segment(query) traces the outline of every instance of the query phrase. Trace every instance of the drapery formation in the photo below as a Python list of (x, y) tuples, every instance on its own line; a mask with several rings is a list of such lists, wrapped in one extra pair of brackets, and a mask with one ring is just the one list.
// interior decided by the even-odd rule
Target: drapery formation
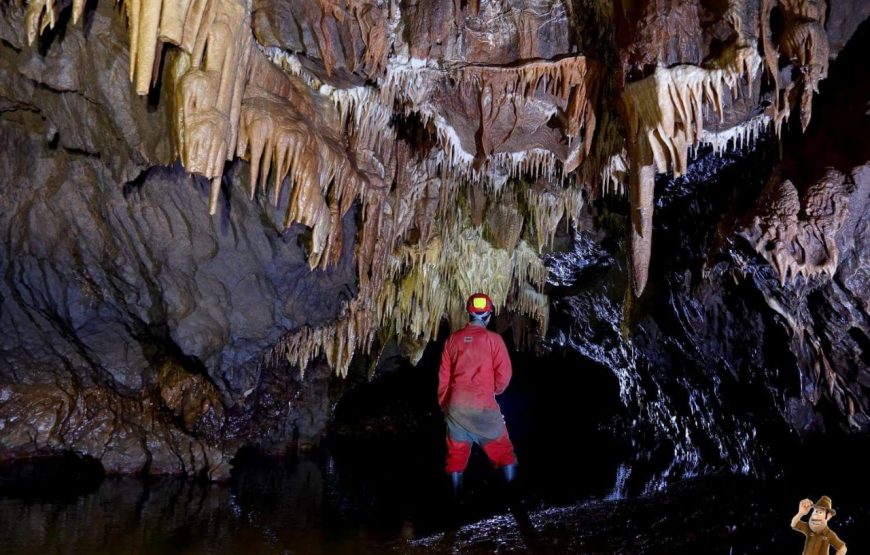
[[(629, 48), (615, 54), (622, 70), (608, 75), (606, 63), (565, 44), (562, 53), (547, 50), (566, 38), (540, 38), (549, 28), (531, 7), (506, 7), (505, 39), (466, 21), (496, 17), (495, 2), (436, 5), (419, 26), (402, 17), (403, 2), (367, 0), (312, 0), (282, 8), (285, 21), (306, 24), (307, 31), (281, 42), (282, 20), (271, 20), (265, 3), (248, 0), (124, 0), (130, 47), (130, 77), (137, 94), (148, 94), (162, 78), (160, 95), (173, 106), (174, 151), (186, 169), (211, 179), (210, 213), (218, 212), (225, 164), (236, 157), (250, 161), (249, 195), (268, 194), (276, 205), (286, 203), (285, 226), (298, 222), (310, 228), (309, 266), (320, 270), (336, 262), (342, 250), (342, 217), (359, 202), (362, 224), (356, 252), (360, 291), (337, 323), (324, 328), (299, 330), (281, 342), (278, 351), (300, 365), (322, 351), (339, 372), (345, 372), (355, 349), (370, 346), (381, 329), (417, 344), (435, 336), (443, 313), (458, 321), (458, 301), (473, 290), (489, 290), (498, 307), (528, 315), (545, 331), (548, 305), (543, 293), (544, 271), (538, 254), (550, 241), (561, 218), (577, 218), (586, 197), (627, 190), (631, 204), (630, 258), (634, 294), (643, 293), (649, 271), (655, 174), (685, 172), (690, 150), (706, 143), (719, 150), (751, 140), (772, 121), (778, 130), (794, 106), (799, 106), (802, 128), (809, 124), (812, 95), (827, 72), (828, 54), (824, 3), (808, 1), (763, 2), (760, 8), (735, 0), (716, 8), (721, 22), (716, 53), (701, 60), (698, 37), (676, 33), (676, 42), (639, 30), (638, 41), (658, 44), (639, 59)], [(700, 17), (698, 3), (676, 7), (653, 1), (640, 6), (617, 4), (611, 23), (616, 29), (652, 18), (678, 21)], [(29, 41), (56, 24), (69, 3), (37, 0), (28, 2), (25, 23)], [(725, 118), (738, 101), (758, 100), (762, 74), (773, 80), (772, 104), (766, 111)], [(561, 18), (584, 16), (555, 3), (542, 3)], [(76, 0), (71, 5), (73, 24), (83, 18), (85, 2)], [(769, 21), (774, 7), (783, 15), (782, 29), (772, 30)], [(468, 44), (492, 55), (489, 61), (476, 60)], [(781, 84), (782, 69), (790, 64), (797, 76)], [(423, 50), (419, 39), (425, 34), (439, 38)], [(402, 135), (414, 128), (413, 141)], [(605, 47), (594, 53), (607, 59)]]

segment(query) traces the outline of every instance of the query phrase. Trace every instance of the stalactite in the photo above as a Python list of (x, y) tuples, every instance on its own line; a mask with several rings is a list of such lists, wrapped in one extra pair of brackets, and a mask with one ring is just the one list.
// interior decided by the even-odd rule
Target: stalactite
[(606, 111), (599, 123), (596, 139), (591, 150), (588, 162), (583, 165), (579, 174), (585, 189), (589, 192), (590, 197), (594, 199), (603, 194), (625, 196), (625, 186), (628, 176), (628, 156), (626, 148), (626, 141), (618, 126), (618, 118)]
[(703, 131), (704, 110), (705, 102), (713, 108), (721, 120), (723, 116), (723, 101), (725, 88), (733, 91), (740, 76), (745, 75), (750, 83), (761, 63), (754, 49), (742, 49), (736, 55), (730, 67), (722, 69), (709, 69), (688, 65), (680, 65), (669, 68), (658, 67), (653, 76), (627, 85), (623, 98), (630, 136), (644, 134), (657, 169), (661, 172), (673, 171), (676, 177), (686, 171), (689, 147), (695, 144)]
[[(453, 69), (432, 67), (422, 60), (414, 59), (389, 63), (377, 94), (367, 87), (344, 90), (321, 85), (320, 91), (329, 96), (340, 110), (345, 120), (352, 115), (356, 125), (352, 132), (361, 137), (363, 145), (370, 145), (391, 137), (388, 123), (396, 103), (404, 104), (406, 114), (418, 113), (427, 125), (434, 125), (442, 154), (442, 167), (448, 170), (447, 178), (464, 179), (497, 186), (505, 181), (497, 176), (517, 177), (521, 175), (557, 177), (561, 165), (566, 173), (576, 168), (588, 152), (596, 125), (596, 116), (593, 106), (597, 95), (600, 70), (599, 66), (580, 55), (553, 61), (535, 61), (515, 66), (463, 66)], [(526, 102), (535, 95), (542, 95), (559, 105), (566, 135), (573, 145), (564, 161), (556, 153), (540, 148), (531, 148), (518, 152), (497, 152), (486, 147), (482, 158), (467, 150), (455, 129), (448, 123), (431, 102), (435, 85), (445, 81), (457, 82), (457, 87), (477, 96), (486, 93), (492, 103)], [(484, 117), (480, 124), (480, 133), (487, 134), (491, 121)], [(499, 109), (491, 104), (484, 112), (495, 113)], [(277, 59), (287, 57), (278, 53), (271, 53)], [(305, 72), (296, 64), (292, 64), (301, 73)]]
[[(25, 25), (28, 44), (32, 45), (38, 36), (48, 28), (53, 29), (57, 22), (60, 7), (56, 5), (55, 0), (30, 0), (28, 3), (25, 18)], [(72, 5), (72, 16), (74, 24), (78, 23), (84, 13), (86, 5), (84, 0), (73, 0)]]
[[(641, 165), (633, 161), (629, 182), (629, 199), (631, 208), (629, 240), (630, 246), (630, 277), (634, 294), (639, 297), (645, 287), (648, 277), (651, 249), (655, 167), (650, 159), (646, 164)], [(640, 145), (629, 149), (631, 158), (640, 156), (644, 145)]]
[[(683, 65), (668, 68), (658, 67), (653, 76), (627, 85), (622, 97), (624, 118), (628, 127), (632, 215), (631, 250), (633, 286), (636, 296), (642, 292), (646, 283), (651, 245), (653, 188), (654, 173), (672, 171), (676, 177), (686, 171), (689, 149), (703, 143), (711, 144), (717, 152), (752, 141), (772, 120), (777, 134), (790, 111), (789, 97), (794, 88), (792, 83), (780, 94), (778, 58), (770, 25), (770, 14), (774, 6), (772, 0), (764, 0), (760, 9), (761, 21), (758, 27), (747, 25), (739, 15), (747, 12), (740, 1), (729, 2), (726, 18), (735, 30), (736, 40), (705, 68)], [(818, 91), (818, 82), (827, 75), (828, 45), (823, 26), (825, 3), (812, 0), (788, 0), (779, 3), (785, 15), (784, 30), (778, 44), (801, 73), (800, 98), (802, 128), (806, 129), (811, 116), (812, 93)], [(724, 132), (710, 133), (703, 129), (705, 103), (714, 109), (721, 120), (723, 116), (723, 95), (726, 88), (734, 90), (739, 79), (745, 75), (750, 84), (762, 62), (755, 49), (759, 33), (762, 44), (763, 62), (774, 83), (773, 118), (763, 116)]]
[(787, 22), (780, 44), (783, 52), (800, 71), (800, 113), (802, 130), (806, 130), (812, 116), (812, 93), (818, 93), (818, 83), (827, 76), (830, 52), (827, 37), (824, 27), (824, 2), (820, 6), (813, 2), (782, 2), (786, 6)]
[(654, 179), (655, 173), (672, 171), (676, 177), (683, 174), (687, 167), (689, 148), (699, 142), (704, 132), (703, 125), (705, 103), (713, 108), (721, 120), (723, 116), (723, 102), (725, 89), (733, 93), (740, 78), (744, 76), (751, 83), (761, 63), (755, 48), (748, 47), (729, 51), (709, 68), (687, 65), (680, 65), (669, 68), (658, 67), (652, 76), (627, 85), (622, 97), (623, 114), (628, 128), (629, 146), (628, 152), (631, 163), (630, 197), (632, 208), (631, 250), (633, 285), (635, 295), (641, 295), (647, 280), (651, 245)]
[[(277, 352), (295, 364), (303, 363), (321, 352), (325, 353), (340, 374), (346, 372), (354, 352), (369, 348), (377, 329), (386, 329), (400, 339), (416, 343), (437, 337), (442, 317), (446, 314), (453, 328), (460, 327), (466, 319), (461, 300), (473, 291), (486, 289), (500, 310), (505, 308), (538, 321), (538, 333), (544, 333), (547, 324), (548, 300), (541, 292), (548, 273), (539, 254), (515, 233), (500, 230), (488, 241), (485, 227), (499, 224), (504, 205), (490, 202), (487, 208), (487, 224), (475, 227), (469, 220), (470, 214), (457, 207), (452, 195), (437, 196), (429, 187), (435, 185), (415, 177), (422, 169), (414, 164), (398, 164), (407, 174), (397, 173), (396, 187), (384, 199), (392, 208), (377, 210), (377, 226), (367, 225), (364, 230), (358, 260), (361, 275), (370, 276), (361, 285), (361, 292), (337, 323), (321, 331), (304, 329), (285, 338)], [(439, 227), (420, 235), (421, 240), (411, 244), (401, 238), (418, 222), (404, 215), (424, 198), (454, 206), (453, 211), (432, 207), (433, 212), (441, 214)], [(399, 160), (408, 163), (407, 159), (400, 149)]]
[(496, 247), (511, 250), (520, 241), (524, 227), (527, 221), (519, 206), (516, 196), (505, 191), (497, 203), (484, 204), (485, 215), (484, 222), (484, 234), (486, 239)]
[[(453, 68), (435, 67), (420, 59), (391, 60), (378, 87), (362, 86), (346, 89), (338, 89), (321, 83), (303, 68), (295, 57), (277, 49), (262, 49), (272, 61), (291, 73), (299, 76), (330, 99), (339, 110), (350, 134), (357, 138), (362, 149), (396, 140), (390, 121), (396, 104), (404, 106), (404, 114), (418, 114), (426, 125), (434, 126), (440, 149), (441, 178), (485, 184), (495, 192), (510, 178), (525, 176), (559, 179), (579, 166), (591, 147), (597, 121), (594, 108), (600, 77), (600, 66), (582, 56), (574, 56), (556, 60), (537, 60), (514, 66), (491, 66), (469, 65)], [(492, 103), (499, 104), (509, 102), (528, 103), (536, 94), (555, 104), (571, 148), (564, 159), (552, 151), (535, 147), (516, 152), (498, 152), (487, 148), (482, 158), (464, 148), (459, 134), (431, 102), (438, 82), (457, 82), (457, 88), (476, 96), (487, 90)], [(485, 136), (492, 122), (484, 118), (479, 128)], [(493, 106), (488, 112), (497, 112), (498, 108)]]
[[(788, 119), (793, 105), (792, 94), (799, 94), (800, 115), (802, 129), (806, 130), (812, 115), (812, 93), (817, 93), (819, 82), (827, 76), (830, 53), (827, 35), (824, 28), (826, 13), (826, 2), (817, 0), (763, 0), (761, 9), (762, 45), (766, 69), (774, 84), (774, 98), (773, 113), (777, 134), (781, 132), (782, 123)], [(787, 84), (784, 90), (780, 88), (779, 52), (777, 46), (797, 70), (797, 81)], [(783, 17), (783, 27), (777, 44), (770, 25), (771, 13), (775, 7), (779, 7)]]
[(548, 271), (539, 254), (524, 241), (521, 240), (513, 252), (513, 278), (516, 283), (532, 285), (538, 291), (542, 290), (546, 281)]
[[(252, 164), (250, 191), (253, 196), (258, 180), (263, 191), (270, 172), (274, 179), (273, 197), (277, 205), (285, 176), (290, 176), (293, 187), (285, 224), (298, 221), (313, 228), (310, 262), (313, 269), (336, 261), (341, 250), (341, 218), (361, 189), (364, 180), (349, 161), (339, 133), (339, 119), (330, 120), (324, 106), (316, 106), (309, 89), (295, 82), (268, 61), (255, 47), (250, 31), (250, 5), (239, 0), (127, 0), (125, 4), (130, 40), (130, 77), (138, 94), (147, 94), (155, 79), (163, 42), (175, 43), (184, 53), (175, 64), (175, 134), (179, 157), (187, 170), (213, 179), (208, 210), (215, 214), (225, 162), (237, 156), (249, 158)], [(28, 4), (27, 31), (33, 34), (56, 22), (55, 4), (41, 0)], [(74, 5), (76, 19), (84, 6)]]
[[(388, 39), (386, 22), (381, 8), (365, 0), (319, 0), (320, 12), (319, 24), (312, 25), (310, 31), (316, 39), (320, 56), (327, 74), (332, 76), (340, 59), (347, 65), (347, 69), (352, 72), (358, 71), (368, 77), (376, 77), (381, 73), (385, 64), (390, 43)], [(333, 44), (334, 30), (338, 27), (337, 34), (359, 34), (363, 49), (360, 53), (356, 51), (356, 41), (350, 40), (351, 51), (343, 53), (344, 43)], [(357, 67), (356, 62), (361, 62), (362, 67)]]
[[(213, 178), (210, 206), (214, 211), (223, 163), (234, 154), (242, 90), (246, 75), (247, 62), (253, 42), (249, 32), (249, 5), (236, 0), (182, 0), (171, 2), (160, 0), (127, 0), (124, 4), (129, 27), (130, 53), (130, 78), (139, 94), (147, 94), (156, 78), (163, 42), (177, 44), (187, 54), (185, 71), (176, 76), (179, 80), (179, 96), (177, 100), (176, 131), (180, 157), (188, 170)], [(28, 4), (26, 22), (28, 37), (31, 43), (39, 33), (56, 22), (56, 7), (51, 0), (35, 0)], [(74, 0), (73, 5), (73, 22), (77, 22), (84, 12), (85, 4), (82, 0)]]
[(761, 114), (744, 123), (719, 132), (714, 132), (702, 130), (694, 146), (695, 152), (700, 145), (706, 145), (711, 147), (715, 153), (720, 155), (728, 151), (749, 147), (755, 144), (759, 137), (766, 133), (773, 120), (769, 115)]
[[(469, 65), (460, 68), (455, 74), (459, 82), (466, 86), (471, 85), (478, 91), (481, 99), (489, 98), (488, 106), (481, 106), (483, 116), (480, 131), (486, 137), (491, 119), (500, 102), (510, 101), (517, 96), (527, 98), (541, 93), (560, 99), (562, 103), (565, 133), (571, 139), (576, 139), (582, 130), (584, 149), (588, 153), (595, 128), (596, 115), (589, 100), (596, 97), (600, 77), (597, 65), (583, 56), (574, 56), (555, 61), (533, 61), (508, 67)], [(483, 155), (490, 155), (485, 149)]]
[(365, 49), (361, 56), (366, 74), (372, 76), (379, 76), (384, 69), (389, 48), (389, 43), (386, 26), (381, 15), (381, 11), (367, 2), (358, 0), (352, 0), (349, 4), (349, 10), (352, 16), (359, 22)]
[(529, 207), (531, 218), (534, 223), (536, 242), (539, 251), (551, 244), (557, 228), (565, 210), (565, 204), (559, 191), (551, 191), (546, 188), (546, 182), (539, 181), (533, 186), (528, 188), (526, 201)]
[[(124, 4), (129, 28), (130, 54), (130, 77), (138, 94), (147, 94), (156, 78), (163, 42), (175, 43), (188, 55), (186, 73), (178, 76), (176, 127), (175, 131), (180, 158), (187, 169), (211, 178), (210, 213), (215, 211), (224, 163), (234, 155), (242, 93), (253, 39), (250, 33), (250, 6), (239, 0), (126, 0)], [(56, 20), (56, 9), (52, 0), (35, 0), (28, 4), (26, 23), (28, 36), (32, 39), (47, 26), (53, 26)], [(79, 19), (84, 9), (84, 2), (78, 0), (73, 5), (74, 21)]]
[(768, 76), (773, 82), (773, 115), (776, 127), (778, 137), (780, 133), (780, 113), (781, 109), (780, 104), (778, 54), (774, 44), (773, 32), (771, 28), (771, 14), (777, 0), (762, 0), (760, 16), (761, 26), (762, 52), (765, 68)]
[(537, 335), (541, 335), (546, 332), (549, 321), (549, 299), (539, 291), (524, 284), (517, 294), (516, 311), (521, 314), (529, 317), (538, 323), (539, 328)]
[[(546, 327), (546, 297), (540, 294), (546, 271), (540, 259), (519, 236), (523, 225), (502, 227), (498, 208), (491, 211), (490, 229), (499, 229), (496, 247), (483, 238), (483, 229), (468, 225), (467, 216), (451, 211), (460, 183), (482, 183), (497, 194), (509, 179), (521, 175), (554, 178), (560, 160), (550, 151), (535, 148), (521, 153), (492, 152), (482, 171), (473, 167), (473, 156), (465, 154), (455, 133), (435, 112), (422, 109), (425, 119), (434, 122), (446, 151), (412, 163), (407, 148), (391, 149), (396, 140), (390, 122), (397, 97), (412, 111), (428, 92), (422, 65), (388, 72), (386, 92), (367, 87), (334, 90), (306, 74), (289, 56), (260, 51), (247, 33), (249, 12), (233, 0), (170, 3), (129, 0), (126, 4), (131, 40), (131, 78), (138, 93), (150, 89), (162, 42), (176, 44), (184, 53), (175, 64), (176, 139), (182, 164), (189, 170), (214, 178), (209, 210), (215, 211), (224, 161), (238, 155), (251, 161), (250, 195), (266, 189), (271, 175), (273, 202), (280, 201), (282, 184), (288, 176), (292, 189), (285, 222), (298, 221), (312, 227), (311, 267), (322, 267), (341, 251), (340, 219), (355, 198), (363, 199), (363, 226), (357, 258), (361, 291), (334, 325), (316, 329), (303, 328), (282, 342), (279, 350), (290, 362), (302, 366), (321, 352), (339, 373), (345, 373), (356, 350), (369, 348), (378, 329), (387, 327), (400, 337), (432, 339), (437, 333), (443, 313), (457, 326), (465, 318), (457, 300), (475, 290), (487, 289), (497, 304), (530, 316)], [(494, 89), (500, 101), (509, 96), (524, 99), (539, 94), (558, 98), (563, 104), (568, 134), (586, 133), (576, 142), (586, 150), (596, 120), (589, 99), (595, 84), (582, 56), (554, 62), (534, 62), (518, 68), (461, 68), (458, 75), (470, 86)], [(563, 197), (549, 193), (532, 196), (530, 220), (538, 231), (538, 244), (548, 242), (549, 231), (564, 211)], [(382, 168), (367, 180), (349, 160), (339, 130), (343, 129), (359, 152), (371, 151), (369, 166)], [(333, 101), (334, 110), (327, 109), (311, 91), (312, 86)], [(502, 167), (506, 177), (488, 181), (484, 176)], [(406, 242), (412, 228), (420, 233), (416, 244)], [(457, 156), (465, 163), (455, 170)], [(417, 90), (402, 87), (413, 82)], [(392, 189), (378, 184), (394, 182)]]
[[(190, 69), (181, 77), (176, 90), (176, 104), (179, 108), (176, 121), (176, 133), (181, 161), (188, 170), (213, 179), (209, 205), (209, 214), (215, 214), (224, 164), (235, 156), (241, 105), (249, 62), (253, 47), (253, 39), (248, 31), (250, 16), (244, 5), (234, 0), (213, 0), (206, 8), (194, 42), (190, 60)], [(150, 41), (146, 50), (142, 50), (142, 30), (149, 27), (141, 26), (139, 57), (150, 59)], [(197, 14), (195, 8), (198, 4), (192, 4), (188, 16)]]
[(569, 220), (575, 224), (580, 220), (581, 212), (586, 203), (584, 190), (576, 185), (572, 185), (565, 188), (561, 191), (561, 198), (564, 211), (564, 216)]
[[(577, 221), (588, 195), (624, 194), (626, 178), (630, 179), (632, 280), (638, 296), (647, 281), (652, 227), (653, 181), (656, 172), (685, 173), (690, 149), (708, 143), (718, 152), (751, 141), (772, 121), (765, 116), (717, 134), (703, 129), (705, 108), (723, 117), (725, 94), (733, 93), (742, 78), (753, 80), (761, 63), (755, 47), (760, 32), (768, 71), (776, 64), (776, 45), (808, 74), (801, 102), (806, 106), (827, 68), (826, 47), (818, 36), (825, 17), (818, 3), (794, 0), (782, 1), (787, 26), (776, 44), (765, 22), (753, 26), (742, 3), (730, 1), (725, 16), (738, 38), (707, 66), (658, 67), (653, 76), (627, 85), (621, 99), (624, 130), (613, 115), (597, 113), (603, 70), (600, 64), (579, 54), (553, 59), (526, 59), (507, 65), (461, 64), (410, 57), (399, 33), (398, 4), (391, 3), (388, 17), (380, 6), (364, 0), (320, 0), (324, 15), (315, 29), (327, 77), (314, 75), (292, 53), (256, 44), (251, 33), (251, 6), (245, 0), (124, 0), (130, 43), (130, 78), (138, 94), (148, 93), (157, 77), (164, 44), (174, 44), (181, 52), (168, 74), (174, 94), (174, 135), (183, 167), (213, 180), (208, 209), (216, 213), (225, 161), (238, 157), (250, 160), (249, 196), (261, 191), (279, 205), (285, 182), (289, 189), (285, 225), (298, 221), (311, 228), (310, 267), (322, 269), (337, 261), (342, 250), (342, 218), (358, 200), (361, 220), (356, 256), (360, 292), (334, 325), (298, 331), (282, 341), (279, 353), (300, 366), (322, 353), (339, 373), (346, 372), (354, 352), (371, 346), (380, 328), (413, 342), (434, 338), (444, 313), (457, 326), (463, 318), (461, 299), (474, 290), (487, 289), (499, 308), (532, 317), (546, 331), (545, 269), (538, 253), (550, 244), (561, 219)], [(57, 22), (57, 5), (51, 0), (31, 0), (26, 11), (26, 30), (30, 41)], [(397, 131), (399, 116), (418, 120), (433, 143), (413, 153)], [(344, 56), (348, 70), (369, 79), (364, 85), (341, 89), (328, 83)], [(346, 53), (333, 43), (336, 23), (355, 35)], [(450, 102), (459, 102), (470, 118), (451, 118)], [(84, 9), (84, 0), (73, 0), (73, 19), (78, 21)], [(525, 109), (534, 114), (533, 125), (518, 124)], [(465, 204), (470, 193), (484, 198), (471, 209)], [(782, 112), (772, 115), (776, 126)]]
[(313, 231), (309, 262), (312, 268), (325, 266), (336, 261), (341, 249), (340, 220), (360, 191), (363, 179), (349, 162), (341, 138), (337, 132), (337, 117), (330, 121), (320, 99), (313, 97), (307, 87), (286, 77), (256, 51), (241, 108), (240, 129), (236, 154), (251, 161), (249, 193), (252, 198), (258, 187), (264, 191), (270, 171), (273, 178), (272, 198), (276, 207), (281, 197), (282, 182), (289, 176), (292, 190), (284, 225), (296, 221), (311, 227)]

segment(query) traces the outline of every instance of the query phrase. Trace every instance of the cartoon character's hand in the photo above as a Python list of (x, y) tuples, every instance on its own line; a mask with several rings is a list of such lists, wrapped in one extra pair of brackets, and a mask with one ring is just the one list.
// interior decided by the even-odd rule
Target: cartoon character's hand
[(803, 516), (807, 514), (811, 511), (813, 507), (813, 502), (809, 499), (805, 499), (800, 502), (799, 509), (799, 514)]

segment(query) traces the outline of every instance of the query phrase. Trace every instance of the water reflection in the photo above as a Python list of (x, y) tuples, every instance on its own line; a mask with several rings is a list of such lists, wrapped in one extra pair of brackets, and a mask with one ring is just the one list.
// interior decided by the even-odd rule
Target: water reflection
[(326, 478), (323, 464), (316, 459), (305, 457), (288, 462), (259, 465), (239, 472), (230, 484), (205, 484), (170, 478), (145, 481), (133, 478), (108, 478), (92, 493), (69, 499), (54, 497), (0, 499), (0, 553), (107, 553), (357, 553), (368, 543), (361, 530), (350, 526), (337, 526), (325, 520)]
[[(463, 528), (480, 521), (479, 529), (492, 533), (495, 525), (499, 542), (511, 541), (531, 550), (538, 540), (528, 512), (534, 507), (555, 502), (569, 502), (599, 489), (602, 494), (610, 488), (609, 470), (603, 468), (578, 480), (560, 465), (548, 473), (533, 473), (540, 467), (532, 456), (519, 489), (507, 490), (478, 452), (469, 465), (469, 488), (461, 504), (455, 505), (440, 469), (440, 456), (427, 452), (425, 445), (406, 445), (391, 449), (383, 445), (343, 445), (337, 459), (327, 451), (280, 461), (243, 454), (229, 484), (198, 483), (183, 479), (107, 478), (93, 490), (83, 494), (74, 482), (28, 493), (21, 488), (0, 498), (0, 554), (91, 553), (95, 554), (150, 553), (376, 553), (404, 549), (420, 539), (436, 535), (442, 542), (439, 549), (453, 550), (453, 538), (466, 544), (470, 539), (455, 535)], [(585, 482), (581, 491), (572, 481)], [(577, 469), (589, 466), (578, 462)]]
[[(475, 465), (476, 483), (462, 504), (452, 504), (447, 485), (421, 465), (396, 470), (409, 461), (398, 459), (396, 467), (373, 468), (383, 461), (362, 463), (364, 452), (356, 452), (356, 458), (333, 458), (327, 452), (288, 460), (247, 460), (228, 485), (205, 484), (176, 479), (109, 478), (88, 494), (66, 496), (59, 488), (54, 495), (0, 497), (0, 554), (89, 553), (185, 554), (276, 553), (324, 554), (363, 553), (671, 553), (799, 553), (803, 539), (787, 528), (800, 498), (830, 495), (838, 507), (835, 528), (853, 552), (865, 552), (870, 547), (864, 534), (870, 513), (862, 464), (839, 462), (836, 473), (823, 475), (805, 454), (831, 448), (814, 445), (792, 460), (808, 462), (792, 469), (786, 481), (766, 482), (738, 477), (711, 477), (681, 483), (664, 492), (642, 497), (622, 497), (627, 467), (613, 467), (614, 481), (596, 485), (603, 495), (575, 497), (560, 503), (542, 495), (541, 481), (564, 480), (563, 469), (539, 480), (527, 479), (524, 489), (513, 492), (504, 489), (479, 465)], [(847, 451), (855, 445), (836, 443)]]

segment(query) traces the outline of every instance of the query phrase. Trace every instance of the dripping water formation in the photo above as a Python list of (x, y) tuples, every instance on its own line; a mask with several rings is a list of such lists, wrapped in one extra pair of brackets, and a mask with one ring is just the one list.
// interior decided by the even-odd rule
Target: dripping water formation
[[(870, 499), (865, 458), (870, 430), (870, 149), (866, 53), (870, 48), (870, 6), (854, 0), (669, 1), (515, 0), (200, 0), (31, 0), (0, 5), (0, 554), (408, 553), (684, 554), (798, 553), (804, 537), (788, 527), (800, 499), (830, 496), (837, 510), (832, 526), (854, 554), (870, 551)], [(519, 462), (510, 485), (475, 447), (457, 497), (444, 470), (446, 425), (436, 395), (442, 350), (450, 333), (465, 323), (463, 300), (474, 291), (487, 291), (497, 309), (490, 327), (506, 341), (514, 376), (498, 401)]]

